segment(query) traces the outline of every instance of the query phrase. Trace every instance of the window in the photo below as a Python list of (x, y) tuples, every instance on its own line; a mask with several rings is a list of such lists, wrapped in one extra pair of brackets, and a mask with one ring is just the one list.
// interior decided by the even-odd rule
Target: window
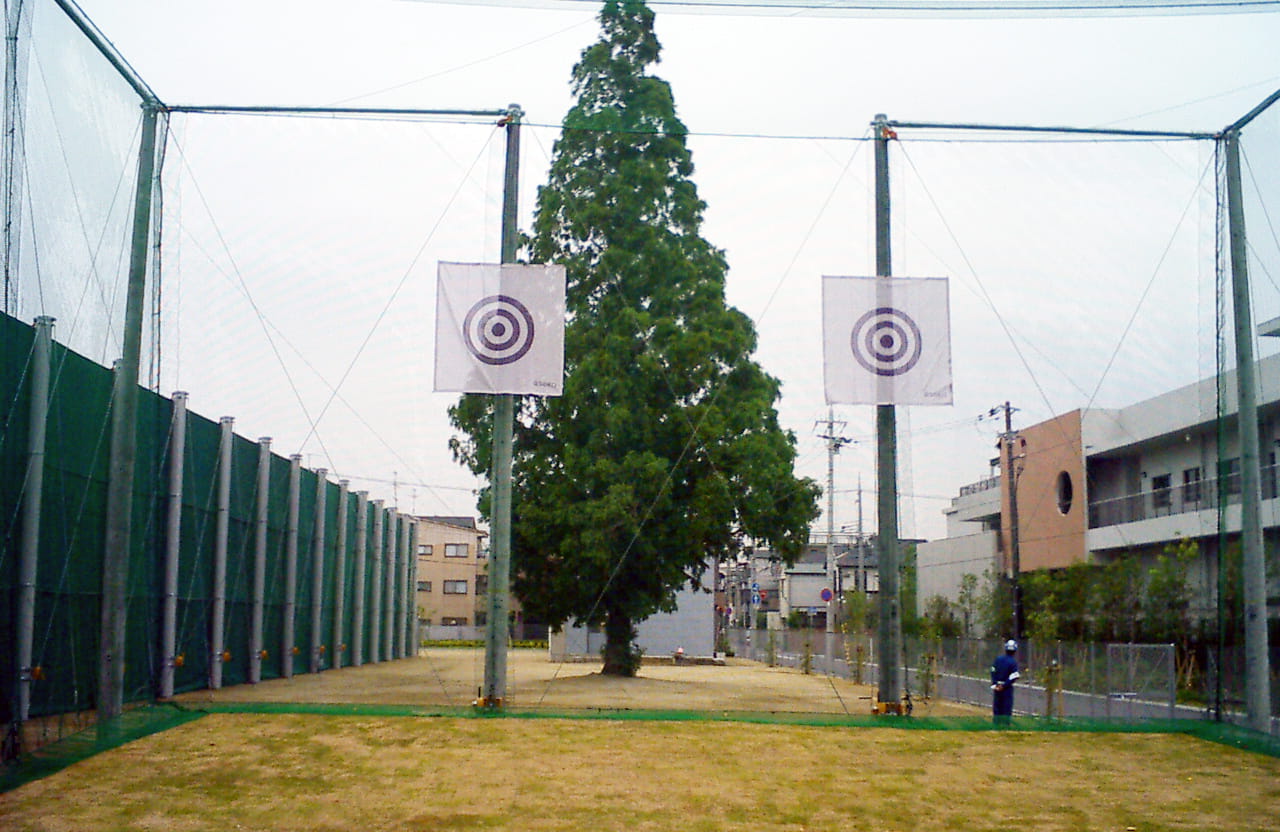
[(1065, 515), (1069, 513), (1072, 506), (1074, 497), (1072, 480), (1068, 472), (1062, 470), (1057, 477), (1056, 486), (1056, 490), (1057, 504), (1060, 514)]
[(469, 620), (465, 617), (443, 617), (441, 620), (441, 626), (466, 626)]
[(487, 593), (487, 575), (476, 575), (476, 591), (477, 595)]
[(417, 583), (417, 588), (419, 592), (430, 593), (432, 590), (432, 582), (428, 580), (419, 580)]
[(1153, 505), (1156, 509), (1168, 509), (1171, 504), (1171, 475), (1167, 474), (1153, 476), (1151, 482)]
[(431, 557), (433, 554), (433, 546), (430, 544), (425, 544), (419, 543), (417, 546), (417, 553), (419, 557)]
[(455, 594), (466, 595), (468, 591), (468, 582), (465, 580), (445, 580), (443, 583), (443, 594)]
[(1201, 470), (1198, 466), (1192, 468), (1186, 469), (1182, 472), (1183, 492), (1183, 499), (1185, 503), (1197, 503), (1201, 498)]
[(463, 543), (446, 543), (444, 555), (448, 558), (463, 557), (467, 557), (469, 553), (469, 544)]

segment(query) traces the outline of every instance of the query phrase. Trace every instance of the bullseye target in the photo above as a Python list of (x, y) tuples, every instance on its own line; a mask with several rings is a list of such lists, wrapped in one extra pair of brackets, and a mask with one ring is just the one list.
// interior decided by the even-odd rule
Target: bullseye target
[(901, 310), (891, 307), (877, 307), (863, 314), (853, 326), (850, 338), (850, 343), (854, 357), (863, 368), (879, 376), (898, 376), (909, 372), (918, 362), (922, 354), (923, 344), (920, 328), (912, 317)]
[(507, 295), (491, 295), (478, 301), (469, 308), (463, 323), (463, 339), (467, 348), (475, 358), (488, 365), (506, 365), (517, 361), (526, 355), (533, 345), (535, 337), (534, 319), (527, 308), (518, 300)]

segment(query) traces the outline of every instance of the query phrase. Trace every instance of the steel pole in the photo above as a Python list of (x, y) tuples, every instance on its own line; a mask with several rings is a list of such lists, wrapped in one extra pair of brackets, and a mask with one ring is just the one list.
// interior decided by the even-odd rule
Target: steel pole
[(410, 516), (404, 515), (402, 519), (402, 542), (401, 551), (402, 555), (401, 578), (401, 616), (397, 630), (397, 648), (398, 658), (405, 658), (412, 655), (412, 639), (411, 628), (415, 613), (414, 594), (412, 588), (413, 556), (412, 543), (413, 522)]
[(380, 661), (380, 627), (382, 590), (381, 585), (384, 544), (385, 513), (383, 500), (374, 500), (374, 525), (371, 551), (372, 563), (372, 573), (370, 577), (369, 653), (368, 660), (375, 663)]
[(227, 416), (220, 420), (221, 433), (220, 437), (214, 555), (213, 560), (213, 600), (210, 625), (210, 640), (211, 652), (209, 670), (209, 688), (216, 690), (222, 687), (223, 664), (225, 660), (225, 625), (227, 551), (228, 543), (231, 483), (231, 467), (234, 418)]
[(384, 533), (384, 583), (382, 589), (383, 596), (382, 647), (382, 661), (389, 661), (395, 658), (394, 647), (395, 612), (395, 580), (399, 527), (399, 513), (393, 508), (389, 508)]
[(313, 519), (313, 528), (311, 558), (312, 569), (309, 661), (308, 665), (310, 674), (320, 672), (322, 665), (322, 655), (324, 651), (322, 627), (322, 602), (324, 583), (324, 558), (327, 481), (327, 469), (321, 468), (316, 470), (317, 483)]
[(1230, 254), (1238, 394), (1238, 429), (1240, 438), (1243, 598), (1244, 602), (1246, 701), (1249, 725), (1257, 731), (1270, 732), (1271, 712), (1266, 596), (1266, 570), (1260, 512), (1262, 498), (1257, 403), (1257, 386), (1253, 345), (1254, 336), (1247, 260), (1248, 256), (1241, 179), (1238, 131), (1230, 130), (1225, 135)]
[(262, 437), (258, 439), (259, 449), (257, 476), (255, 518), (254, 556), (249, 644), (249, 683), (257, 683), (261, 681), (264, 652), (264, 620), (265, 586), (269, 516), (271, 450), (271, 437)]
[(360, 491), (356, 493), (355, 557), (351, 643), (351, 666), (360, 667), (364, 661), (364, 643), (366, 624), (365, 614), (366, 606), (366, 557), (368, 541), (368, 491)]
[[(878, 698), (880, 702), (897, 706), (901, 699), (901, 661), (902, 645), (898, 571), (899, 559), (896, 458), (897, 454), (895, 405), (876, 406), (878, 509), (877, 550), (878, 554), (879, 590)], [(894, 135), (883, 114), (876, 116), (873, 126), (875, 130), (875, 211), (876, 269), (877, 277), (892, 277), (888, 143)]]
[[(505, 697), (508, 636), (508, 600), (511, 545), (511, 488), (513, 457), (514, 395), (497, 394), (494, 403), (491, 529), (486, 636), (485, 676), (482, 703), (490, 707), (500, 707)], [(515, 262), (518, 245), (517, 219), (521, 108), (512, 104), (505, 119), (506, 144), (501, 241), (501, 260), (503, 264)]]
[(409, 524), (409, 546), (408, 587), (406, 591), (406, 656), (411, 657), (417, 656), (418, 648), (417, 580), (417, 555), (416, 551), (417, 537), (417, 524), (416, 519), (412, 519)]
[(30, 426), (28, 436), (28, 467), (22, 495), (22, 531), (20, 547), (18, 617), (17, 623), (18, 707), (17, 720), (24, 723), (29, 717), (33, 672), (35, 597), (38, 568), (44, 470), (46, 447), (53, 317), (41, 316), (36, 319), (31, 361)]
[(23, 167), (18, 161), (24, 158), (25, 93), (30, 45), (30, 32), (33, 4), (19, 1), (6, 3), (5, 82), (3, 109), (3, 170), (0, 174), (1, 201), (3, 206), (3, 312), (15, 315), (18, 307), (17, 291), (18, 263)]
[(292, 678), (294, 671), (293, 653), (295, 648), (295, 614), (297, 590), (297, 568), (301, 466), (302, 457), (299, 453), (290, 456), (290, 468), (285, 546), (285, 575), (283, 621), (281, 643), (281, 674), (283, 678)]
[(176, 652), (177, 598), (179, 575), (183, 489), (185, 470), (185, 437), (188, 393), (177, 390), (172, 397), (173, 406), (169, 448), (169, 489), (167, 507), (161, 635), (161, 668), (159, 694), (161, 698), (173, 697), (177, 659)]
[(138, 384), (146, 271), (155, 178), (157, 111), (152, 103), (142, 107), (125, 316), (121, 359), (117, 362), (112, 409), (110, 456), (102, 566), (102, 585), (97, 695), (99, 724), (103, 726), (122, 712), (125, 662), (127, 591), (131, 542), (134, 474), (136, 462)]
[(336, 557), (333, 595), (334, 599), (334, 622), (332, 636), (332, 655), (331, 666), (336, 669), (342, 667), (347, 646), (343, 636), (346, 611), (345, 599), (346, 593), (346, 579), (349, 515), (349, 479), (340, 479), (339, 485), (338, 524), (336, 531)]

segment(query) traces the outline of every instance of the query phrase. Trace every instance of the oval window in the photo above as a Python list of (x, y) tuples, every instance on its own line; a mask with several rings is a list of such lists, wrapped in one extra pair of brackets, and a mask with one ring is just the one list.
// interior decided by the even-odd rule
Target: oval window
[(1057, 505), (1060, 513), (1064, 515), (1068, 514), (1071, 508), (1073, 500), (1073, 486), (1071, 478), (1068, 472), (1062, 470), (1057, 477)]

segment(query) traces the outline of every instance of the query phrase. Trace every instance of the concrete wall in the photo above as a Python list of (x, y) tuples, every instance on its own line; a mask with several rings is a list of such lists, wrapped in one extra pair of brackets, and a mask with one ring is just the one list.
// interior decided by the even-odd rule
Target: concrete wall
[(999, 569), (997, 532), (995, 530), (917, 544), (917, 566), (918, 586), (917, 599), (918, 613), (923, 614), (925, 601), (933, 595), (941, 595), (953, 601), (958, 599), (963, 574), (975, 574), (980, 580), (985, 571)]
[[(638, 624), (638, 644), (646, 656), (671, 656), (681, 646), (688, 657), (713, 655), (715, 622), (714, 599), (713, 594), (701, 590), (695, 591), (685, 587), (677, 595), (678, 609), (672, 613), (659, 613)], [(604, 632), (587, 632), (586, 628), (566, 626), (561, 636), (554, 634), (551, 639), (551, 660), (560, 660), (564, 655), (598, 657), (604, 644)]]

